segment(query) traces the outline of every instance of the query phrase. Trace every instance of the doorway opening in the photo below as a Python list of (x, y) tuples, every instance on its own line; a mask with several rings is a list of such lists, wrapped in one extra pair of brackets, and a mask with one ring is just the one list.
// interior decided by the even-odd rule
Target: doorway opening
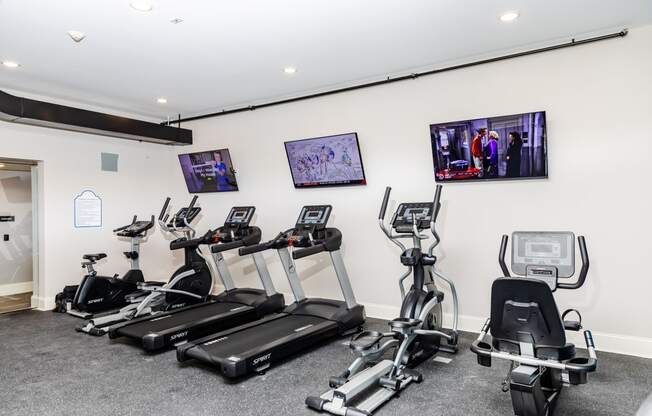
[(9, 159), (0, 158), (0, 314), (18, 311), (32, 308), (32, 299), (38, 292), (38, 253), (37, 213), (38, 167), (37, 162), (29, 160)]

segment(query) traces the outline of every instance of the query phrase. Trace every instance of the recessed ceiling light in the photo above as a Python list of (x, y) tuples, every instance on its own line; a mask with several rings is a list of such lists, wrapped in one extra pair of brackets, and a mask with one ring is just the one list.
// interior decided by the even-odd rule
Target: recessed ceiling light
[(294, 67), (288, 67), (284, 68), (284, 73), (287, 74), (295, 74), (297, 71), (298, 70)]
[(515, 20), (519, 17), (519, 13), (516, 11), (507, 11), (500, 16), (500, 20), (503, 22), (511, 22)]
[(177, 18), (175, 18), (170, 20), (170, 23), (174, 24), (178, 24), (183, 22), (183, 19)]
[(16, 62), (12, 61), (2, 61), (2, 65), (3, 65), (8, 68), (13, 68), (11, 69), (17, 68), (21, 65)]
[(152, 10), (153, 7), (151, 2), (143, 0), (135, 0), (130, 2), (130, 6), (134, 9), (138, 11), (144, 12), (148, 12)]
[(167, 99), (162, 97), (157, 99), (157, 103), (161, 104), (165, 104), (167, 103)]
[(86, 36), (83, 32), (71, 30), (72, 31), (68, 31), (67, 33), (73, 41), (77, 42), (78, 43), (84, 40)]

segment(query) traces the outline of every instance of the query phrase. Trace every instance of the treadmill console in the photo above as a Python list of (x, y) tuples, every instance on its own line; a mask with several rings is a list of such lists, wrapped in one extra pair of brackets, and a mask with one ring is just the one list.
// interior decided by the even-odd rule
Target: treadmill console
[(428, 229), (433, 216), (433, 202), (419, 202), (417, 203), (401, 203), (397, 209), (392, 222), (392, 227), (398, 232), (411, 232), (413, 229), (413, 221), (416, 220), (417, 229), (421, 230)]
[(194, 207), (190, 210), (186, 207), (180, 209), (175, 216), (174, 215), (168, 224), (168, 226), (177, 228), (181, 228), (186, 227), (186, 221), (189, 225), (197, 216), (201, 212), (201, 207)]
[(295, 226), (296, 230), (320, 230), (325, 228), (332, 210), (332, 206), (328, 205), (314, 205), (303, 207)]
[(224, 226), (230, 228), (244, 228), (248, 227), (253, 217), (255, 211), (255, 207), (251, 206), (243, 206), (239, 207), (233, 207), (229, 213), (225, 221)]

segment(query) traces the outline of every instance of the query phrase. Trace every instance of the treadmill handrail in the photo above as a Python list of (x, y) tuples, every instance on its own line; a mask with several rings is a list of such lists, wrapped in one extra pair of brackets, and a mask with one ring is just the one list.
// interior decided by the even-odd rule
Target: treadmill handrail
[(292, 258), (296, 260), (296, 259), (300, 259), (306, 257), (322, 252), (326, 250), (326, 246), (323, 244), (317, 244), (309, 247), (296, 249), (292, 253)]
[(241, 247), (244, 245), (244, 241), (240, 240), (236, 240), (236, 241), (215, 244), (211, 246), (211, 252), (214, 253), (218, 253), (231, 250), (237, 248)]

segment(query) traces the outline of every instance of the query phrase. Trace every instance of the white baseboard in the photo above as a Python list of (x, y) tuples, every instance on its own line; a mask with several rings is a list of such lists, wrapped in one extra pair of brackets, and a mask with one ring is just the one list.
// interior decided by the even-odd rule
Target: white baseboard
[(40, 311), (50, 311), (54, 309), (55, 305), (55, 297), (43, 297), (31, 296), (31, 306), (36, 309)]
[(23, 282), (7, 284), (0, 285), (0, 296), (8, 296), (16, 294), (19, 294), (31, 292), (33, 288), (33, 282)]
[[(596, 331), (591, 331), (598, 351), (610, 352), (647, 358), (652, 358), (652, 338), (607, 333)], [(366, 303), (364, 306), (368, 317), (388, 320), (393, 319), (400, 315), (400, 307)], [(478, 333), (486, 320), (486, 318), (477, 317), (465, 315), (459, 315), (458, 330), (467, 332)], [(585, 344), (582, 331), (578, 332), (566, 331), (568, 342), (572, 342), (579, 347), (584, 348)], [(444, 326), (449, 328), (452, 324), (452, 314), (444, 314)]]

